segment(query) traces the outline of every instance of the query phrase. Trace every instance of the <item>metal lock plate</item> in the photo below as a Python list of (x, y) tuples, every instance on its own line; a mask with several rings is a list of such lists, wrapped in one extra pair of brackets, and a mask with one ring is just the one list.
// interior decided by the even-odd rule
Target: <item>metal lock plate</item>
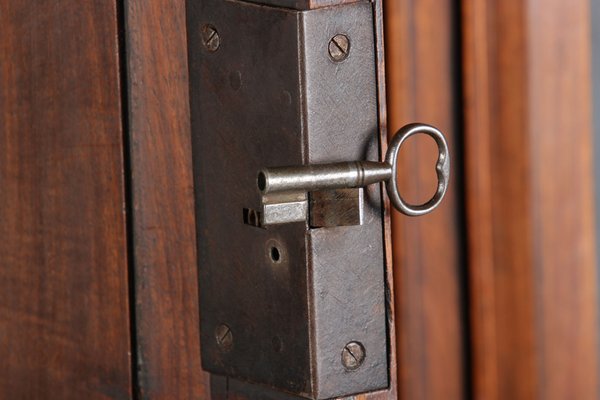
[[(307, 197), (295, 199), (310, 214), (300, 221), (259, 228), (248, 222), (257, 218), (250, 210), (261, 210), (261, 196), (256, 186), (257, 172), (264, 167), (326, 163), (350, 160), (379, 160), (378, 117), (373, 9), (370, 1), (305, 11), (234, 1), (215, 0), (187, 1), (190, 72), (190, 84), (199, 264), (202, 356), (203, 368), (213, 373), (226, 375), (313, 399), (324, 399), (387, 388), (388, 370), (381, 185), (335, 193), (310, 193)], [(340, 33), (350, 41), (346, 50), (330, 40)], [(338, 219), (331, 207), (346, 207), (350, 211)], [(358, 205), (359, 214), (351, 212), (353, 205)]]

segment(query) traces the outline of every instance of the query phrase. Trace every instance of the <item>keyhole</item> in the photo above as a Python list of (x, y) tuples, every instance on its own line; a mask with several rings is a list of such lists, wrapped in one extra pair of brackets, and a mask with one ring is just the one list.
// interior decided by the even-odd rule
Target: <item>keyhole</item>
[(280, 265), (286, 263), (287, 257), (286, 249), (283, 243), (280, 242), (275, 239), (270, 239), (265, 243), (264, 252), (265, 260), (270, 263)]
[(270, 250), (270, 255), (271, 259), (274, 263), (278, 263), (281, 259), (281, 255), (279, 250), (277, 247), (273, 246), (272, 246)]

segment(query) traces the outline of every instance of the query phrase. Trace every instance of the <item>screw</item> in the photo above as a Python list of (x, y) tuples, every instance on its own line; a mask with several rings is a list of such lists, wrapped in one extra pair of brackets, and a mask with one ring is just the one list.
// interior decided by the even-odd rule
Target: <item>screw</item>
[(347, 344), (342, 351), (342, 363), (344, 367), (348, 370), (356, 370), (361, 366), (364, 361), (365, 357), (365, 350), (362, 344), (354, 341)]
[(276, 353), (280, 353), (282, 351), (283, 345), (283, 344), (280, 337), (276, 336), (274, 338), (273, 336), (272, 342), (273, 348)]
[(230, 350), (233, 346), (233, 336), (230, 328), (224, 324), (220, 324), (215, 330), (215, 338), (218, 346), (221, 350), (226, 352)]
[(350, 43), (349, 39), (346, 35), (340, 34), (336, 34), (330, 41), (328, 46), (329, 54), (332, 60), (338, 62), (342, 61), (347, 58), (350, 48)]
[(209, 24), (205, 24), (202, 28), (202, 40), (205, 47), (211, 52), (215, 52), (219, 48), (220, 42), (220, 37), (218, 32), (215, 27)]

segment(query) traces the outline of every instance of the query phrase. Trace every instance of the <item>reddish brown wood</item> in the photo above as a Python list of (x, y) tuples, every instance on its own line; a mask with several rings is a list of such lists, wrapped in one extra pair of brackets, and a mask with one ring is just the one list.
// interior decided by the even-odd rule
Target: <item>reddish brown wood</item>
[[(398, 377), (399, 399), (463, 399), (466, 394), (464, 383), (465, 374), (463, 313), (461, 306), (462, 235), (459, 216), (461, 207), (458, 196), (460, 190), (456, 178), (460, 173), (455, 163), (448, 193), (441, 206), (431, 214), (416, 219), (392, 213), (393, 252), (396, 296), (396, 320), (399, 373)], [(412, 122), (425, 122), (436, 126), (446, 134), (452, 152), (456, 157), (457, 117), (454, 106), (458, 100), (453, 71), (455, 56), (453, 41), (454, 22), (452, 1), (428, 0), (394, 0), (385, 3), (388, 108), (390, 136), (404, 124)], [(406, 150), (401, 155), (403, 166), (400, 178), (402, 190), (408, 201), (426, 201), (435, 191), (436, 179), (434, 168), (436, 154), (433, 142), (417, 139), (407, 143)]]
[(594, 246), (590, 108), (590, 72), (589, 13), (587, 1), (492, 0), (484, 1), (462, 0), (466, 131), (467, 212), (468, 216), (474, 398), (497, 399), (598, 399), (597, 298)]
[(487, 2), (464, 2), (462, 18), (464, 71), (465, 117), (465, 131), (466, 153), (465, 162), (467, 198), (467, 214), (469, 233), (470, 290), (474, 301), (470, 304), (473, 392), (476, 397), (492, 400), (498, 399), (498, 357), (496, 343), (495, 294), (493, 262), (493, 221), (491, 176), (492, 176), (490, 147), (491, 111), (489, 104), (484, 99), (489, 99), (491, 87), (489, 59), (488, 55), (490, 51), (487, 40), (478, 40), (492, 34)]
[(4, 399), (129, 399), (131, 392), (126, 236), (124, 206), (122, 127), (119, 79), (116, 2), (84, 2), (72, 0), (7, 1), (0, 8), (0, 272), (0, 397)]
[(133, 208), (133, 245), (136, 305), (135, 309), (138, 362), (138, 385), (140, 399), (208, 399), (208, 375), (202, 372), (200, 361), (198, 292), (191, 154), (185, 0), (131, 0), (126, 3), (125, 21), (128, 74), (129, 122)]

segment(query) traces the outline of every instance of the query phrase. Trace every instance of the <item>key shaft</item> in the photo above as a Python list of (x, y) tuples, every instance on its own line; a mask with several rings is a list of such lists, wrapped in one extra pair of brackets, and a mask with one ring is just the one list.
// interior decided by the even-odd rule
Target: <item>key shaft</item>
[[(395, 208), (406, 215), (417, 216), (429, 213), (439, 205), (447, 190), (450, 177), (450, 156), (447, 143), (442, 133), (437, 129), (431, 126), (423, 124), (409, 124), (400, 129), (390, 142), (384, 162), (359, 161), (284, 167), (268, 168), (261, 170), (258, 175), (257, 183), (264, 200), (267, 194), (272, 193), (295, 192), (306, 192), (345, 188), (357, 188), (384, 181), (390, 201)], [(424, 134), (434, 139), (438, 148), (438, 157), (435, 168), (438, 179), (436, 191), (432, 198), (425, 203), (416, 205), (410, 204), (403, 200), (398, 188), (398, 157), (400, 148), (407, 139), (418, 134)]]
[(390, 179), (392, 174), (392, 166), (384, 162), (360, 161), (325, 164), (319, 164), (300, 166), (269, 168), (261, 170), (258, 175), (258, 187), (262, 194), (292, 191), (307, 191), (326, 190), (342, 188), (358, 188)]

